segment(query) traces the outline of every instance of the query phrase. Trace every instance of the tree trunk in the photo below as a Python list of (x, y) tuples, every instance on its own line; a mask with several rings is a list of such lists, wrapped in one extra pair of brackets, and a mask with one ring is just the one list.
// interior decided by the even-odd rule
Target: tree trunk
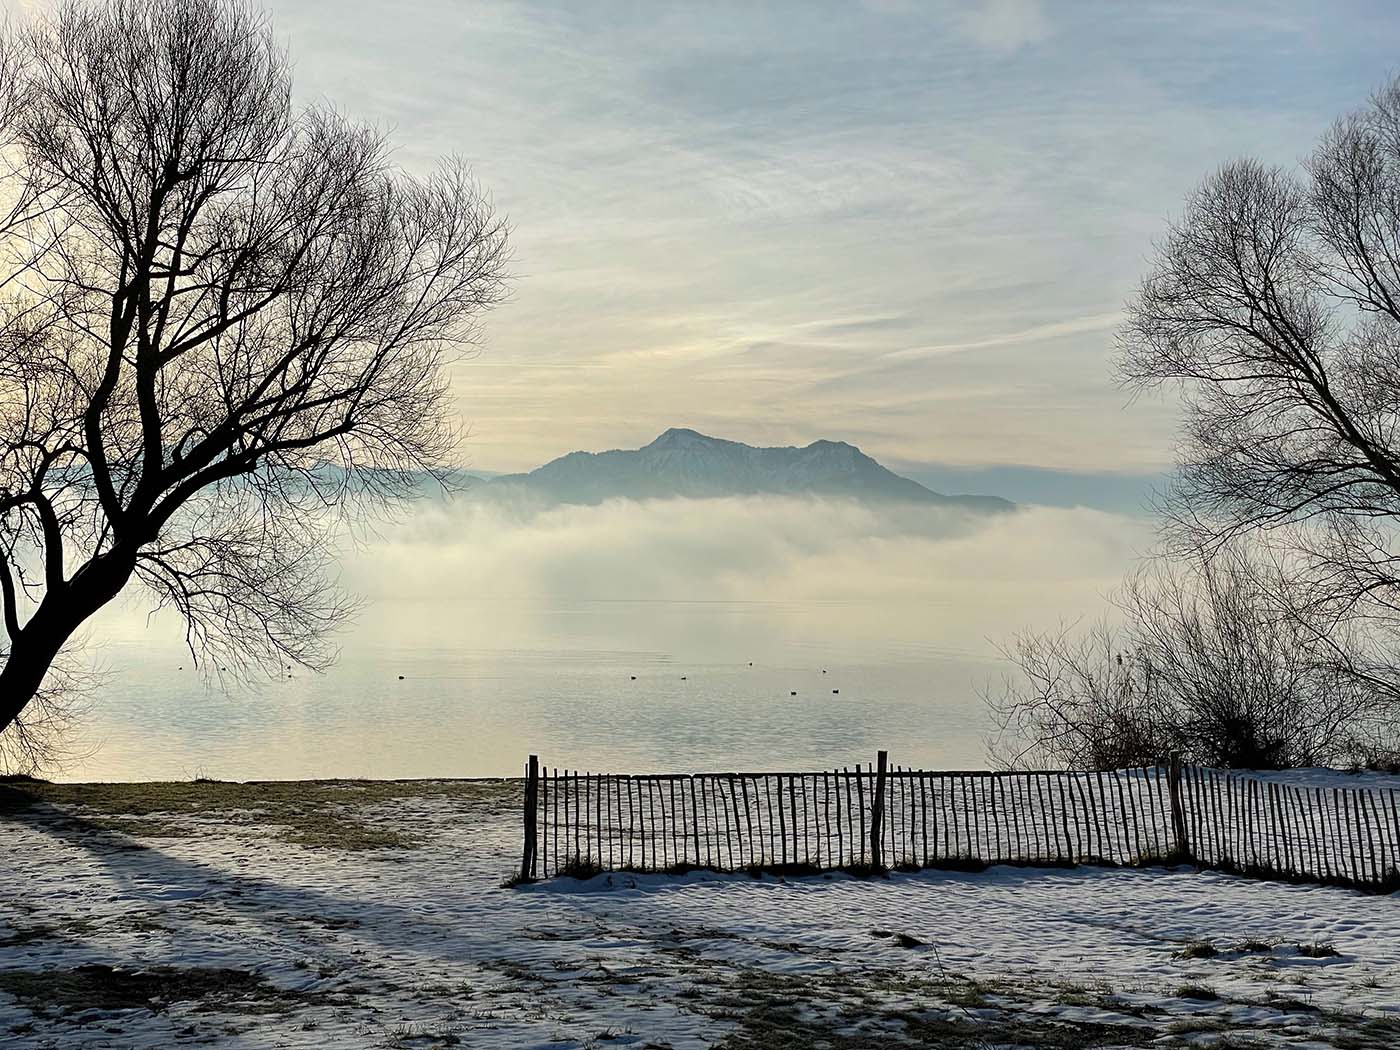
[(88, 562), (68, 581), (47, 591), (42, 602), (14, 639), (0, 674), (0, 733), (9, 728), (38, 693), (52, 664), (77, 629), (91, 616), (115, 597), (130, 579), (135, 566), (135, 551), (117, 548)]
[(27, 626), (13, 643), (0, 675), (0, 733), (8, 729), (38, 692), (49, 669), (71, 632), (47, 631), (38, 634)]

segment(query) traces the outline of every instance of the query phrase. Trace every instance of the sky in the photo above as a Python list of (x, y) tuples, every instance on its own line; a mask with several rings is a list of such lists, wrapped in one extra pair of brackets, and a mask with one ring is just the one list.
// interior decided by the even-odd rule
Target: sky
[(1111, 375), (1114, 330), (1168, 217), (1212, 167), (1243, 154), (1294, 165), (1333, 118), (1356, 105), (1392, 70), (1400, 8), (1383, 3), (1111, 3), (990, 0), (980, 3), (572, 4), (276, 0), (269, 9), (295, 60), (298, 90), (393, 130), (400, 162), (417, 170), (450, 153), (465, 156), (514, 227), (514, 297), (488, 320), (481, 352), (456, 375), (470, 464), (487, 470), (525, 470), (573, 448), (637, 447), (673, 425), (763, 445), (846, 439), (893, 466), (1018, 467), (1153, 476), (1170, 462), (1175, 413), (1169, 402), (1133, 400)]
[(1115, 383), (1110, 362), (1115, 329), (1169, 214), (1215, 165), (1244, 154), (1294, 165), (1333, 118), (1358, 104), (1393, 70), (1400, 7), (1384, 3), (1049, 2), (1034, 0), (723, 3), (474, 3), (463, 0), (269, 0), (268, 10), (295, 63), (297, 91), (391, 130), (400, 164), (424, 172), (442, 155), (464, 156), (514, 227), (513, 296), (489, 318), (478, 353), (456, 370), (467, 466), (489, 471), (526, 470), (569, 450), (638, 447), (673, 425), (761, 445), (846, 439), (891, 466), (925, 478), (964, 473), (983, 489), (1008, 476), (1132, 479), (1157, 477), (1169, 464), (1176, 411), (1168, 401), (1134, 398)]

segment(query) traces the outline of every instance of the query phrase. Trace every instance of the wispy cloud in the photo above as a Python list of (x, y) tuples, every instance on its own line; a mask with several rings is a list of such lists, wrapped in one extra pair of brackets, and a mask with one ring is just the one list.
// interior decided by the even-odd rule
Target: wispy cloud
[(964, 30), (971, 39), (984, 47), (1003, 52), (1014, 52), (1027, 45), (1045, 40), (1052, 30), (1042, 0), (983, 0), (961, 18)]
[(417, 169), (448, 153), (464, 153), (514, 223), (519, 285), (486, 326), (486, 352), (457, 373), (461, 410), (473, 433), (466, 455), (482, 467), (525, 469), (568, 449), (635, 445), (678, 422), (761, 444), (844, 437), (883, 457), (959, 463), (1027, 463), (1066, 469), (1154, 470), (1167, 458), (1175, 424), (1167, 407), (1143, 403), (1128, 411), (1109, 371), (1113, 319), (1139, 280), (1152, 239), (1197, 180), (1224, 158), (1249, 153), (1292, 164), (1334, 115), (1361, 99), (1392, 67), (1400, 7), (1277, 0), (1243, 9), (1200, 0), (1045, 4), (1021, 0), (730, 4), (421, 0), (405, 7), (368, 0), (274, 0), (272, 18), (293, 53), (301, 96), (331, 98), (347, 112), (394, 128), (400, 162)]
[(1073, 335), (1111, 330), (1118, 326), (1124, 317), (1121, 311), (1116, 311), (1045, 323), (1011, 332), (997, 334), (970, 341), (930, 346), (912, 347), (887, 354), (890, 360), (913, 360), (936, 355), (1023, 345)]

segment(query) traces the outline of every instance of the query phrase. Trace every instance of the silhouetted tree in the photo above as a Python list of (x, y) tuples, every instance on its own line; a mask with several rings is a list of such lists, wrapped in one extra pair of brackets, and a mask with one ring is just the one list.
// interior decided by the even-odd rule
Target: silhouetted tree
[(1121, 374), (1134, 385), (1180, 388), (1187, 413), (1176, 481), (1165, 502), (1177, 549), (1215, 548), (1245, 534), (1277, 539), (1299, 551), (1294, 570), (1311, 588), (1310, 601), (1328, 605), (1339, 621), (1356, 615), (1394, 628), (1400, 608), (1400, 567), (1394, 547), (1400, 504), (1400, 85), (1398, 78), (1379, 91), (1367, 106), (1334, 124), (1299, 172), (1245, 160), (1225, 165), (1197, 191), (1156, 252), (1155, 265), (1132, 304), (1121, 342)]
[(0, 221), (0, 599), (0, 730), (14, 737), (54, 685), (49, 670), (83, 623), (136, 579), (184, 616), (191, 647), (241, 668), (326, 661), (325, 635), (349, 607), (328, 578), (327, 531), (334, 519), (412, 494), (415, 471), (443, 476), (457, 440), (445, 367), (472, 338), (477, 316), (502, 296), (506, 232), (462, 164), (451, 161), (427, 178), (412, 178), (389, 163), (384, 136), (323, 106), (293, 106), (288, 62), (261, 15), (237, 0), (110, 0), (62, 5), (50, 16), (0, 35)]

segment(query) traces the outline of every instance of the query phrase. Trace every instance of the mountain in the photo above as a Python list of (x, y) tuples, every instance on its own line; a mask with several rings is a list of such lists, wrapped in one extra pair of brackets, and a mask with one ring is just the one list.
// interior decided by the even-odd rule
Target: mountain
[(641, 449), (570, 453), (525, 474), (499, 475), (484, 488), (520, 487), (561, 502), (592, 504), (611, 498), (711, 497), (756, 494), (806, 494), (852, 498), (868, 502), (899, 502), (951, 506), (981, 512), (1009, 511), (1015, 504), (993, 496), (947, 496), (892, 472), (854, 446), (844, 442), (820, 440), (803, 447), (762, 448), (707, 436), (690, 429), (672, 428)]

